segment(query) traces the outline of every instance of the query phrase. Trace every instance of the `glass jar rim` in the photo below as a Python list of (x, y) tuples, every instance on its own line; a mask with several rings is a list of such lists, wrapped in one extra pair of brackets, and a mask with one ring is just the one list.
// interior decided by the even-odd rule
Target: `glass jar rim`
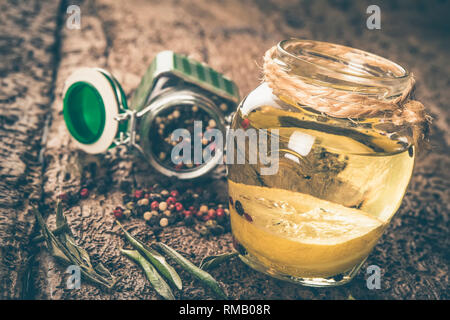
[(326, 42), (292, 38), (278, 42), (276, 54), (274, 58), (275, 62), (289, 72), (320, 85), (334, 87), (338, 89), (374, 96), (378, 98), (389, 98), (400, 95), (407, 87), (411, 79), (411, 75), (407, 69), (390, 60), (369, 52), (347, 46)]

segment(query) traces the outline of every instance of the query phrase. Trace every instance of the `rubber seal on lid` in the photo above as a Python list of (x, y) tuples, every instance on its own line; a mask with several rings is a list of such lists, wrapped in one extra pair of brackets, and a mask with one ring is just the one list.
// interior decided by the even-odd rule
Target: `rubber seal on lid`
[(119, 123), (116, 119), (120, 110), (115, 91), (107, 77), (98, 70), (89, 68), (81, 68), (70, 75), (66, 81), (63, 93), (63, 112), (66, 125), (77, 147), (87, 153), (94, 154), (105, 152), (113, 144), (118, 132)]

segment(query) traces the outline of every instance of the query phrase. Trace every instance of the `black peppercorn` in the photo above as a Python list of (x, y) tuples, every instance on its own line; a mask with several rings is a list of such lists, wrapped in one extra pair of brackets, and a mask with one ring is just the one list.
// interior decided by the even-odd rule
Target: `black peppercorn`
[(195, 222), (194, 218), (191, 216), (186, 216), (184, 220), (184, 224), (187, 226), (192, 226)]
[(242, 216), (245, 212), (240, 201), (237, 200), (235, 203), (235, 208), (237, 213)]

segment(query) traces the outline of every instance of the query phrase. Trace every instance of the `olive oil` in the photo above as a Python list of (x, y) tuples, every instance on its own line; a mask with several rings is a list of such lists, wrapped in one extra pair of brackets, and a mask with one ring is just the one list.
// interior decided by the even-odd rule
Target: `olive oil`
[[(342, 273), (364, 261), (400, 205), (411, 176), (414, 164), (414, 149), (408, 142), (397, 135), (382, 130), (384, 123), (376, 119), (354, 123), (349, 120), (326, 117), (313, 111), (288, 104), (286, 108), (262, 106), (244, 116), (239, 110), (233, 121), (232, 128), (237, 129), (246, 124), (246, 129), (265, 129), (270, 133), (268, 140), (278, 137), (278, 171), (272, 175), (261, 175), (262, 162), (228, 165), (229, 181), (229, 193), (234, 205), (230, 205), (233, 235), (248, 253), (246, 262), (268, 273), (294, 278), (331, 277)], [(249, 157), (248, 145), (243, 148), (236, 145), (235, 149)], [(236, 210), (237, 202), (241, 212)]]

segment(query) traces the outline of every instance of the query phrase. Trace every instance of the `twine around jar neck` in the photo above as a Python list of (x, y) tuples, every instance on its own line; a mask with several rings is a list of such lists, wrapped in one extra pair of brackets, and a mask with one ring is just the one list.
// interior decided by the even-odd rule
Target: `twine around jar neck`
[[(371, 118), (379, 118), (386, 123), (391, 123), (396, 126), (409, 125), (413, 131), (413, 144), (417, 145), (426, 138), (431, 117), (426, 114), (424, 105), (418, 101), (411, 99), (411, 94), (414, 88), (415, 82), (414, 78), (411, 74), (400, 95), (393, 97), (387, 97), (379, 98), (357, 92), (338, 89), (331, 86), (321, 85), (297, 75), (277, 61), (277, 53), (278, 47), (274, 46), (267, 51), (264, 57), (264, 64), (263, 69), (265, 81), (277, 96), (283, 96), (301, 105), (306, 106), (329, 116), (340, 118), (358, 119)], [(341, 54), (345, 54), (350, 48), (342, 46), (333, 46), (330, 54), (337, 57)], [(384, 59), (374, 61), (383, 68)]]

